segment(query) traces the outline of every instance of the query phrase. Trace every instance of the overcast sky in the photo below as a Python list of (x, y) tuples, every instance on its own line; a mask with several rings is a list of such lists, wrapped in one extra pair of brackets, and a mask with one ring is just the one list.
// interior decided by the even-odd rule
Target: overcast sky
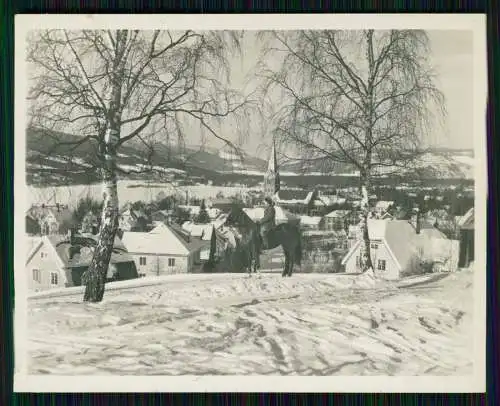
[[(437, 75), (437, 83), (446, 98), (446, 106), (448, 114), (444, 124), (444, 128), (437, 127), (429, 137), (434, 140), (436, 145), (452, 148), (473, 148), (473, 117), (472, 113), (473, 81), (473, 35), (471, 31), (463, 31), (438, 30), (428, 31), (432, 52), (430, 58)], [(238, 83), (243, 83), (243, 77), (250, 72), (258, 56), (259, 44), (255, 42), (253, 36), (249, 36), (244, 42), (243, 58), (234, 58), (232, 66), (232, 83), (238, 87)], [(249, 154), (261, 156), (269, 151), (269, 139), (262, 138), (262, 134), (255, 130), (242, 146)], [(223, 130), (224, 136), (236, 142), (238, 137), (230, 131)], [(207, 146), (212, 144), (207, 136)]]

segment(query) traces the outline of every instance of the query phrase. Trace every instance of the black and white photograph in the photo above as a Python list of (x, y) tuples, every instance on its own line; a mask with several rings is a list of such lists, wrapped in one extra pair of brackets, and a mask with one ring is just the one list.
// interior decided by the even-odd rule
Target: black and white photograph
[(26, 15), (16, 16), (15, 125), (15, 391), (99, 392), (164, 391), (480, 392), (485, 390), (486, 269), (486, 33), (483, 15), (334, 15)]

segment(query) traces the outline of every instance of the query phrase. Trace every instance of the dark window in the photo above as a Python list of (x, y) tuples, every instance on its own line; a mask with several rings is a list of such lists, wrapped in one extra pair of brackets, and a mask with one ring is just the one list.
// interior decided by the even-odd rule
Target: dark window
[(168, 266), (171, 267), (175, 266), (175, 259), (173, 258), (168, 258)]
[(38, 269), (34, 269), (32, 270), (33, 276), (33, 280), (39, 282), (41, 281), (40, 274), (40, 270)]
[(146, 257), (140, 257), (139, 260), (141, 266), (144, 265), (146, 265)]
[(58, 274), (53, 272), (52, 274), (51, 272), (51, 284), (54, 285), (58, 285)]
[(386, 270), (386, 261), (384, 260), (378, 260), (378, 264), (377, 269), (380, 270)]

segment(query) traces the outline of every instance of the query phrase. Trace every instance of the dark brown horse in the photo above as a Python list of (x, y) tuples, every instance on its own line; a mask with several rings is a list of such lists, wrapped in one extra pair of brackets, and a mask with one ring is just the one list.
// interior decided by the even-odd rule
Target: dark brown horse
[(247, 257), (245, 262), (249, 264), (248, 269), (250, 274), (260, 268), (260, 254), (262, 250), (267, 250), (282, 246), (285, 257), (285, 263), (282, 275), (283, 277), (292, 275), (295, 264), (300, 265), (302, 257), (301, 235), (298, 224), (288, 223), (279, 224), (269, 231), (268, 240), (269, 246), (263, 247), (258, 225), (240, 208), (233, 208), (227, 218), (225, 224), (238, 230), (242, 237), (240, 242)]

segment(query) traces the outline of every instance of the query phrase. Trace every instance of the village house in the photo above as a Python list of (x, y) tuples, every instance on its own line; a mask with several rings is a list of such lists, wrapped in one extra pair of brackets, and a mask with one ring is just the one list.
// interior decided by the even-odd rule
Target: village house
[[(300, 224), (300, 219), (298, 216), (279, 206), (275, 206), (275, 220), (276, 224), (289, 223), (293, 223)], [(265, 207), (256, 207), (254, 208), (243, 208), (243, 210), (248, 217), (253, 221), (260, 221), (264, 216)]]
[(170, 222), (173, 215), (173, 210), (158, 210), (153, 213), (152, 212), (151, 218), (153, 222)]
[[(387, 279), (398, 279), (404, 271), (409, 271), (413, 264), (418, 252), (415, 242), (416, 231), (407, 221), (399, 220), (393, 220), (369, 219), (368, 224), (371, 258), (375, 273)], [(356, 273), (360, 272), (362, 246), (363, 242), (362, 238), (358, 238), (357, 242), (353, 245), (342, 261), (342, 265), (347, 273)]]
[[(275, 204), (282, 207), (299, 214), (310, 215), (315, 214), (317, 208), (314, 203), (317, 199), (318, 193), (317, 191), (310, 191), (290, 189), (279, 189), (274, 196)], [(322, 203), (319, 207), (323, 207)]]
[(89, 211), (83, 218), (81, 223), (80, 226), (80, 233), (87, 234), (92, 234), (94, 235), (98, 233), (99, 225), (99, 220), (98, 216), (91, 211)]
[[(422, 231), (419, 226), (415, 227), (406, 220), (394, 220), (368, 219), (368, 227), (371, 258), (375, 273), (386, 279), (397, 279), (406, 274), (421, 272), (421, 267), (423, 262), (434, 264), (438, 263), (442, 265), (443, 270), (451, 271), (456, 269), (456, 257), (458, 256), (457, 241), (450, 240), (442, 233), (432, 228), (427, 228)], [(347, 273), (356, 273), (360, 272), (362, 246), (363, 242), (361, 235), (358, 230), (356, 242), (351, 247), (342, 261), (342, 265)]]
[[(210, 242), (212, 238), (212, 234), (215, 233), (215, 257), (220, 258), (230, 244), (225, 234), (220, 231), (223, 223), (215, 221), (208, 224), (196, 224), (192, 222), (186, 222), (182, 225), (182, 229), (188, 233), (191, 238), (198, 238), (203, 241)], [(200, 252), (200, 261), (208, 261), (210, 254), (210, 245), (206, 245)]]
[(349, 224), (351, 211), (349, 210), (333, 210), (327, 214), (323, 217), (324, 227), (325, 230), (339, 230), (346, 229)]
[(123, 212), (120, 213), (119, 220), (119, 228), (123, 231), (144, 230), (149, 223), (149, 219), (147, 215), (141, 210), (134, 210), (130, 208), (126, 208)]
[(228, 212), (231, 208), (234, 203), (232, 199), (228, 198), (216, 198), (207, 202), (207, 209), (212, 210), (213, 210), (212, 215), (210, 211), (209, 212), (209, 217), (211, 218), (215, 218), (222, 212)]
[[(26, 261), (26, 267), (28, 286), (30, 290), (37, 291), (64, 287), (81, 286), (83, 272), (87, 270), (93, 255), (93, 246), (88, 246), (87, 242), (96, 244), (97, 238), (91, 235), (69, 235), (48, 235), (35, 239)], [(132, 279), (137, 277), (137, 270), (133, 261), (120, 240), (116, 237), (107, 275), (107, 281)]]
[(34, 217), (34, 216), (29, 213), (28, 212), (25, 216), (25, 228), (26, 234), (31, 235), (36, 235), (40, 234), (41, 231), (39, 222)]
[(469, 266), (474, 259), (474, 234), (475, 230), (474, 217), (474, 208), (470, 208), (465, 214), (458, 222), (459, 234), (460, 248), (459, 267), (465, 268)]
[[(191, 219), (192, 220), (194, 220), (199, 214), (201, 209), (199, 205), (179, 205), (178, 208), (188, 212)], [(211, 207), (206, 207), (207, 214), (210, 219), (215, 219), (221, 214), (221, 210), (219, 208)]]
[(138, 269), (139, 276), (159, 276), (168, 274), (183, 273), (188, 273), (196, 271), (202, 263), (201, 255), (201, 251), (210, 247), (210, 242), (197, 237), (193, 237), (179, 227), (173, 224), (160, 224), (149, 232), (125, 232), (122, 237), (123, 243), (134, 260)]
[(67, 232), (73, 223), (71, 211), (65, 205), (59, 204), (50, 207), (43, 205), (40, 207), (33, 207), (28, 211), (27, 216), (37, 221), (39, 226), (40, 232), (43, 235), (55, 235)]
[(383, 218), (394, 205), (394, 201), (378, 201), (375, 205), (373, 209), (374, 213), (377, 218)]
[(321, 229), (322, 221), (322, 217), (318, 216), (307, 216), (303, 215), (301, 216), (300, 217), (300, 225), (302, 230), (313, 230), (317, 231)]

